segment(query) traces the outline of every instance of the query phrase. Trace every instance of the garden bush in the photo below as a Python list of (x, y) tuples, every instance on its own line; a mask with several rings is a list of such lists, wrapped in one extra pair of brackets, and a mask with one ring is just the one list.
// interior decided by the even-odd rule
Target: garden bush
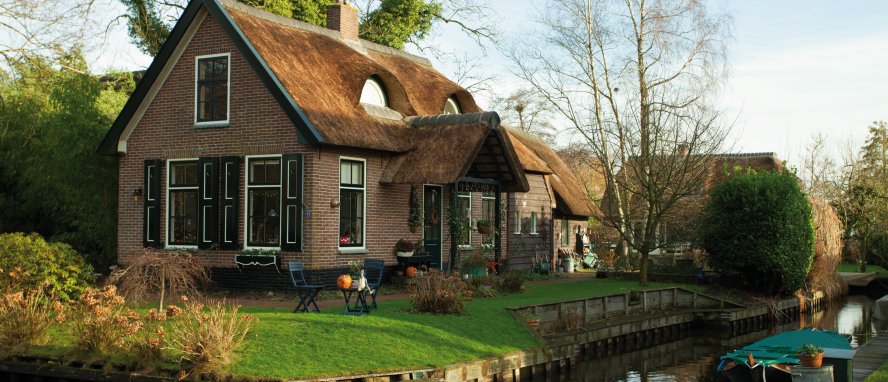
[(86, 353), (98, 352), (107, 354), (129, 350), (130, 340), (137, 334), (144, 324), (140, 316), (126, 307), (124, 298), (118, 295), (115, 285), (107, 285), (102, 289), (88, 288), (80, 295), (70, 321), (71, 329), (77, 349)]
[(414, 311), (422, 313), (449, 314), (461, 314), (465, 312), (465, 302), (473, 297), (469, 287), (456, 273), (448, 276), (438, 270), (431, 270), (423, 276), (415, 278), (408, 288)]
[(700, 235), (703, 246), (709, 254), (709, 264), (720, 274), (722, 282), (770, 295), (790, 293), (800, 289), (804, 284), (814, 256), (814, 230), (811, 206), (793, 174), (770, 172), (738, 172), (731, 178), (717, 185), (712, 189), (701, 218)]
[(8, 233), (0, 235), (0, 269), (5, 271), (18, 270), (21, 274), (26, 276), (18, 281), (23, 290), (30, 290), (43, 287), (46, 293), (64, 300), (75, 299), (92, 279), (92, 267), (86, 263), (82, 257), (67, 244), (59, 243), (48, 243), (38, 234)]
[[(33, 289), (25, 291), (13, 287), (4, 290), (0, 296), (0, 358), (23, 353), (32, 345), (42, 343), (47, 337), (48, 331), (53, 322), (63, 320), (64, 307), (58, 300), (46, 295), (42, 288)], [(0, 275), (4, 280), (5, 285), (17, 285), (16, 280), (22, 277), (18, 272), (11, 271)]]
[(525, 278), (523, 273), (519, 271), (509, 271), (504, 274), (496, 278), (495, 287), (498, 292), (506, 294), (515, 293), (520, 293), (525, 291)]
[(184, 313), (170, 325), (170, 331), (165, 340), (168, 348), (181, 355), (181, 361), (195, 376), (204, 373), (223, 373), (226, 367), (233, 363), (236, 351), (241, 347), (255, 319), (251, 316), (237, 313), (240, 307), (236, 305), (228, 305), (220, 301), (214, 301), (206, 304), (186, 302)]
[(176, 251), (166, 251), (148, 248), (125, 268), (114, 271), (108, 281), (118, 286), (122, 295), (132, 302), (142, 302), (151, 297), (158, 297), (158, 309), (163, 309), (165, 296), (168, 294), (173, 296), (182, 295), (195, 297), (200, 294), (200, 289), (208, 284), (210, 280), (205, 266), (199, 258), (189, 253)]

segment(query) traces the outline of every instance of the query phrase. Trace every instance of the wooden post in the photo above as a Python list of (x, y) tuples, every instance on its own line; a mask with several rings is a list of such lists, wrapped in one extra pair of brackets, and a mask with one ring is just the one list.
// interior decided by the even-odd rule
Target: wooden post
[[(450, 272), (448, 273), (452, 273), (456, 267), (457, 256), (458, 252), (458, 242), (454, 230), (454, 224), (452, 220), (454, 217), (448, 215), (448, 226), (450, 233), (451, 240), (450, 255), (450, 262), (448, 268)], [(454, 182), (451, 186), (451, 193), (450, 198), (451, 208), (448, 210), (452, 212), (457, 212), (458, 204), (458, 199), (457, 195), (458, 191), (458, 184)]]
[(497, 184), (494, 189), (495, 199), (495, 210), (494, 225), (495, 229), (494, 246), (494, 251), (495, 261), (497, 265), (497, 272), (500, 272), (499, 266), (501, 258), (502, 251), (501, 236), (507, 232), (507, 227), (505, 230), (502, 226), (501, 214), (502, 210), (501, 201), (502, 201), (501, 194), (501, 187)]

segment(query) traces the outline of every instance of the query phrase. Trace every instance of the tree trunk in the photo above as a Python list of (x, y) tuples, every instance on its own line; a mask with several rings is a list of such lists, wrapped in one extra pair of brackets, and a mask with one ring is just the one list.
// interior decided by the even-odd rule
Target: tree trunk
[(163, 268), (161, 271), (160, 289), (159, 302), (159, 306), (158, 311), (163, 311), (165, 292), (165, 271)]
[(639, 281), (640, 286), (645, 287), (648, 285), (648, 264), (649, 252), (641, 252), (640, 264)]

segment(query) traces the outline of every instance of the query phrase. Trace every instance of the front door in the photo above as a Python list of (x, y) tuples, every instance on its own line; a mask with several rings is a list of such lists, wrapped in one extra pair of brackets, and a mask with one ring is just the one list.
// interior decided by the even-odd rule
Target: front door
[(424, 208), (423, 241), (424, 248), (427, 255), (431, 256), (430, 267), (441, 269), (442, 241), (442, 232), (443, 212), (442, 208), (443, 190), (442, 186), (428, 185), (424, 185), (424, 200), (423, 204)]

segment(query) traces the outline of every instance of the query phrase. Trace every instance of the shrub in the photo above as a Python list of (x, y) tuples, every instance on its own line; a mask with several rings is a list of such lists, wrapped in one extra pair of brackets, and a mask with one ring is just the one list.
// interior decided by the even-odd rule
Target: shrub
[(0, 235), (0, 270), (8, 270), (18, 269), (22, 274), (28, 276), (19, 280), (23, 290), (30, 290), (42, 287), (46, 289), (46, 293), (64, 300), (75, 299), (92, 278), (92, 267), (85, 263), (82, 257), (67, 244), (59, 243), (48, 243), (38, 234), (9, 233)]
[(221, 373), (234, 359), (235, 353), (241, 346), (254, 321), (253, 316), (238, 314), (239, 306), (233, 305), (227, 305), (223, 302), (215, 301), (207, 304), (193, 303), (186, 303), (184, 313), (170, 325), (170, 331), (166, 339), (167, 347), (176, 352), (181, 354), (181, 363), (189, 365), (194, 373)]
[(713, 269), (719, 272), (723, 281), (754, 291), (764, 292), (770, 295), (794, 292), (802, 287), (812, 263), (814, 248), (814, 231), (811, 206), (801, 189), (795, 176), (789, 173), (760, 172), (737, 173), (712, 189), (701, 218), (700, 231), (703, 246), (710, 253), (709, 262)]
[(503, 275), (496, 278), (495, 288), (500, 292), (505, 294), (514, 293), (520, 293), (525, 291), (525, 278), (522, 272), (516, 271), (508, 271)]
[(480, 298), (495, 297), (499, 294), (495, 286), (497, 281), (497, 277), (473, 277), (468, 280), (467, 284), (471, 291), (473, 297), (482, 297)]
[(54, 319), (60, 321), (64, 318), (63, 313), (64, 307), (59, 301), (46, 296), (42, 289), (35, 289), (27, 292), (17, 291), (6, 291), (0, 298), (0, 357), (5, 357), (22, 353), (32, 345), (41, 343), (46, 339), (49, 328)]
[(118, 295), (115, 285), (107, 285), (101, 290), (88, 288), (81, 294), (71, 319), (71, 330), (78, 350), (89, 353), (94, 352), (107, 353), (124, 350), (128, 350), (128, 341), (137, 334), (144, 324), (140, 316), (124, 306), (125, 302), (124, 298)]
[(461, 314), (465, 312), (465, 302), (471, 298), (471, 291), (459, 276), (455, 274), (448, 276), (437, 270), (430, 270), (426, 275), (414, 279), (413, 283), (408, 286), (408, 290), (414, 311), (424, 313), (447, 314)]
[(142, 255), (137, 257), (128, 267), (114, 272), (109, 279), (109, 282), (119, 285), (121, 293), (132, 301), (143, 301), (150, 296), (159, 296), (158, 310), (162, 310), (164, 305), (164, 298), (167, 293), (174, 295), (198, 295), (200, 288), (209, 282), (209, 277), (201, 260), (190, 253), (170, 251), (161, 251), (153, 249), (146, 249)]

